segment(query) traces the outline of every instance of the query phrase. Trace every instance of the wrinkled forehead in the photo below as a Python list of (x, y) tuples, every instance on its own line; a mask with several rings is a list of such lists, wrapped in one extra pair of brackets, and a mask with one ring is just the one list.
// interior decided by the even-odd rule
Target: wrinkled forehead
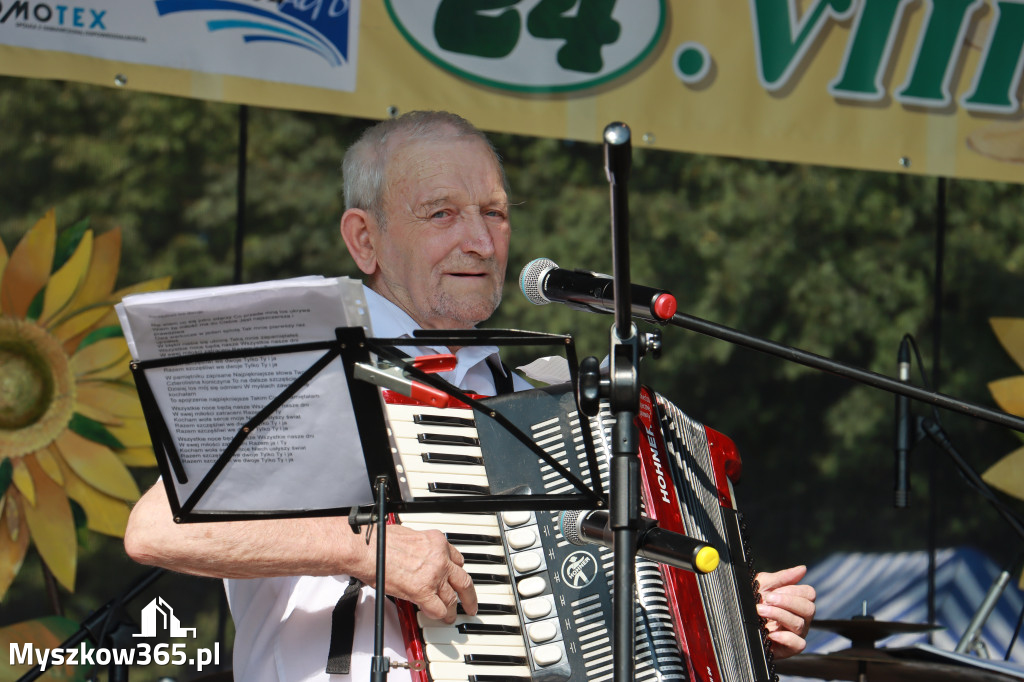
[(396, 144), (390, 151), (385, 172), (386, 184), (384, 196), (386, 206), (393, 197), (403, 202), (430, 200), (453, 192), (470, 194), (466, 198), (488, 203), (507, 202), (500, 165), (489, 145), (478, 137), (457, 134), (453, 132), (450, 136), (427, 139), (407, 139)]

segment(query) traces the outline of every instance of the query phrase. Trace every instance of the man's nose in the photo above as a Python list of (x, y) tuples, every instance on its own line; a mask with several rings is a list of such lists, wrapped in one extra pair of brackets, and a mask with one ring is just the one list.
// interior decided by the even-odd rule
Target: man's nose
[(483, 258), (491, 258), (495, 252), (495, 245), (493, 236), (483, 216), (477, 212), (465, 216), (463, 223), (464, 234), (462, 240), (462, 252), (471, 253)]

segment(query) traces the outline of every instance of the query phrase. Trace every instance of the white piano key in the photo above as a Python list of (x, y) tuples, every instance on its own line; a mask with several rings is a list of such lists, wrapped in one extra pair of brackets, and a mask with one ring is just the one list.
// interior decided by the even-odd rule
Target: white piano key
[(423, 513), (412, 513), (404, 512), (401, 517), (403, 525), (416, 524), (425, 527), (431, 527), (444, 532), (448, 526), (454, 525), (471, 526), (475, 528), (482, 528), (493, 529), (493, 534), (498, 535), (498, 524), (496, 518), (493, 514), (472, 514), (438, 513), (429, 512)]
[(476, 654), (492, 654), (528, 657), (528, 653), (521, 640), (506, 646), (464, 644), (458, 646), (450, 644), (433, 643), (425, 645), (424, 650), (425, 656), (428, 661), (438, 661), (461, 662), (465, 655)]
[(422, 433), (450, 435), (475, 438), (477, 434), (475, 427), (471, 426), (456, 426), (414, 423), (410, 421), (390, 421), (389, 425), (395, 438), (416, 438)]
[(446, 475), (466, 475), (486, 478), (486, 468), (481, 465), (468, 465), (424, 462), (419, 454), (402, 459), (403, 466), (407, 471), (420, 473), (433, 474), (435, 481)]
[(481, 448), (477, 446), (459, 445), (446, 445), (422, 443), (415, 439), (409, 438), (399, 438), (395, 440), (395, 445), (400, 455), (404, 457), (415, 456), (419, 457), (424, 453), (438, 452), (482, 457), (482, 452)]
[(466, 572), (472, 575), (476, 573), (483, 574), (503, 575), (508, 576), (510, 572), (508, 566), (504, 564), (490, 564), (466, 562), (463, 567)]
[(511, 679), (520, 677), (528, 680), (531, 678), (529, 666), (500, 666), (474, 665), (462, 663), (439, 662), (429, 664), (429, 669), (431, 676), (436, 682), (442, 680), (467, 680), (472, 675), (489, 675), (504, 679)]
[(444, 475), (451, 474), (464, 474), (477, 475), (486, 477), (486, 468), (481, 464), (454, 464), (430, 462), (424, 461), (421, 456), (413, 456), (415, 457), (403, 458), (402, 462), (403, 466), (407, 472), (421, 472), (431, 474), (438, 478)]
[(456, 627), (461, 624), (466, 623), (505, 625), (513, 626), (518, 628), (521, 624), (517, 615), (502, 615), (470, 616), (463, 614), (458, 614), (452, 624), (448, 624), (441, 620), (428, 618), (421, 612), (417, 612), (417, 620), (422, 628), (452, 627)]
[(469, 634), (458, 632), (454, 627), (431, 627), (422, 629), (424, 643), (446, 644), (461, 646), (468, 644), (487, 647), (500, 646), (509, 646), (517, 642), (523, 643), (523, 634)]
[(507, 596), (513, 594), (513, 587), (509, 584), (499, 584), (497, 585), (474, 585), (475, 591), (478, 597), (478, 601), (489, 601), (498, 596)]
[(454, 467), (450, 465), (439, 465), (437, 470), (414, 470), (407, 468), (407, 477), (411, 485), (425, 487), (432, 482), (440, 482), (463, 483), (474, 485), (488, 485), (488, 480), (483, 467)]
[(455, 416), (467, 418), (472, 418), (474, 414), (474, 410), (467, 408), (438, 408), (422, 405), (386, 404), (385, 409), (386, 414), (389, 420), (408, 421), (413, 421), (416, 415), (445, 416)]

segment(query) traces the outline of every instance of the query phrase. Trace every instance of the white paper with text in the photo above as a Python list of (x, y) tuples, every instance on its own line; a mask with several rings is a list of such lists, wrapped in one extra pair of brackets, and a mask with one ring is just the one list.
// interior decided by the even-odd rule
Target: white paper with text
[[(336, 359), (251, 433), (196, 506), (195, 512), (285, 512), (335, 508), (372, 503), (373, 498), (342, 361)], [(307, 277), (243, 285), (129, 295), (116, 308), (134, 360), (145, 361), (211, 352), (334, 340), (337, 327), (363, 326), (371, 334), (361, 283), (348, 278)], [(318, 350), (188, 364), (145, 371), (187, 476), (187, 484), (172, 477), (178, 501), (184, 503), (242, 426), (327, 351)]]

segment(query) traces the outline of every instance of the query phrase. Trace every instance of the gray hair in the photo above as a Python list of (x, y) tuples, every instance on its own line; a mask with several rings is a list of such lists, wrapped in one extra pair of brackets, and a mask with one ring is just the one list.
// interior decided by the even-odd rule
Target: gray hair
[(467, 120), (455, 114), (441, 111), (412, 111), (395, 118), (382, 121), (365, 130), (360, 137), (346, 152), (342, 165), (344, 197), (346, 209), (357, 208), (365, 210), (371, 214), (382, 228), (387, 224), (384, 208), (384, 196), (387, 185), (387, 167), (394, 149), (401, 144), (417, 140), (437, 140), (454, 137), (474, 137), (484, 142), (492, 154), (501, 175), (503, 185), (507, 195), (509, 191), (506, 175), (499, 155), (486, 135)]

